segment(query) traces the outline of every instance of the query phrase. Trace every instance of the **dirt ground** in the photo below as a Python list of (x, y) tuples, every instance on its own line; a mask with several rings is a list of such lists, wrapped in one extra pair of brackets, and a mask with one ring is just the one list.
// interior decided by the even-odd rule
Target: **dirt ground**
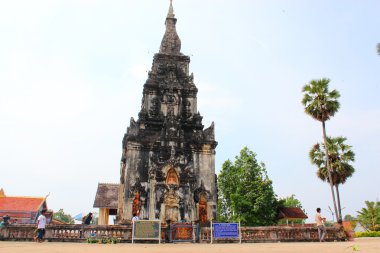
[(313, 242), (291, 243), (246, 243), (240, 244), (236, 243), (224, 244), (189, 244), (185, 243), (179, 244), (132, 244), (128, 243), (112, 245), (93, 244), (81, 243), (66, 243), (46, 242), (42, 243), (26, 242), (16, 242), (0, 241), (0, 253), (61, 253), (66, 252), (95, 253), (148, 253), (196, 253), (200, 252), (215, 253), (246, 253), (250, 252), (255, 253), (328, 253), (344, 253), (356, 251), (366, 253), (380, 253), (380, 238), (359, 238), (354, 241), (344, 242), (325, 242), (321, 243)]

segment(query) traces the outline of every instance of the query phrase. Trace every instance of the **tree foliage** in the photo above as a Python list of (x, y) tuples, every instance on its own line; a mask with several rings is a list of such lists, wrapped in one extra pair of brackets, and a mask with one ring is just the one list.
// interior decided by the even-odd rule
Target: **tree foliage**
[[(344, 184), (348, 178), (352, 176), (355, 171), (354, 167), (350, 163), (355, 161), (355, 154), (352, 150), (352, 146), (347, 145), (345, 142), (348, 139), (344, 137), (327, 137), (327, 141), (329, 161), (331, 168), (332, 182), (335, 186), (340, 184)], [(316, 143), (309, 152), (309, 156), (312, 164), (318, 166), (317, 176), (323, 181), (328, 181), (328, 174), (326, 164), (325, 148), (324, 144)]]
[(377, 46), (377, 52), (380, 56), (380, 43), (378, 43)]
[(272, 186), (272, 182), (268, 177), (264, 163), (259, 163), (256, 159), (256, 154), (245, 146), (240, 152), (239, 156), (236, 156), (234, 163), (229, 160), (224, 162), (220, 175), (218, 177), (219, 198), (218, 203), (218, 219), (221, 221), (241, 221), (242, 225), (250, 226), (269, 225), (275, 224), (278, 211), (278, 202)]
[(338, 99), (340, 96), (339, 92), (336, 90), (329, 91), (328, 86), (330, 79), (326, 78), (324, 78), (317, 80), (311, 80), (309, 84), (305, 85), (303, 88), (304, 96), (301, 103), (305, 106), (305, 112), (313, 118), (319, 121), (323, 122), (329, 120), (338, 110), (340, 106)]
[(280, 205), (284, 207), (297, 207), (302, 209), (303, 208), (301, 203), (296, 197), (295, 199), (295, 194), (291, 194), (293, 195), (286, 197), (282, 199), (280, 199)]
[[(316, 143), (309, 152), (309, 156), (312, 164), (318, 166), (317, 175), (322, 181), (328, 181), (330, 184), (329, 177), (329, 172), (330, 170), (331, 182), (333, 186), (334, 184), (337, 197), (338, 209), (338, 214), (342, 219), (340, 198), (339, 185), (343, 184), (352, 176), (355, 171), (354, 167), (350, 163), (355, 162), (355, 154), (352, 150), (352, 146), (347, 145), (346, 142), (347, 138), (343, 137), (327, 137), (326, 139), (327, 147), (327, 151), (324, 144)], [(328, 172), (327, 166), (327, 162), (326, 155), (328, 152), (328, 160), (330, 167)]]
[(365, 201), (366, 207), (362, 208), (361, 211), (358, 211), (359, 216), (358, 214), (357, 218), (360, 223), (368, 228), (373, 231), (379, 231), (380, 229), (380, 203), (379, 201), (373, 202), (369, 201)]
[(59, 209), (59, 211), (58, 212), (54, 212), (53, 217), (53, 218), (70, 224), (74, 224), (74, 220), (72, 216), (70, 214), (66, 214), (63, 209)]

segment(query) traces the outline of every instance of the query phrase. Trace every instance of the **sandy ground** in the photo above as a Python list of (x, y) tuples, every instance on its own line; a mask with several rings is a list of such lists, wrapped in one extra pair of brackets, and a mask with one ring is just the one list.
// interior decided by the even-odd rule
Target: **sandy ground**
[(344, 253), (351, 252), (376, 253), (380, 253), (380, 238), (362, 238), (347, 242), (329, 242), (319, 243), (315, 242), (289, 243), (246, 243), (240, 244), (236, 243), (224, 244), (176, 244), (122, 244), (110, 245), (79, 243), (66, 243), (46, 242), (42, 243), (24, 242), (8, 242), (0, 241), (0, 252), (3, 253), (59, 253), (68, 252), (91, 253), (127, 253), (189, 253), (196, 253), (200, 252), (215, 253), (246, 253), (250, 252), (259, 253), (273, 253), (277, 252), (286, 253)]

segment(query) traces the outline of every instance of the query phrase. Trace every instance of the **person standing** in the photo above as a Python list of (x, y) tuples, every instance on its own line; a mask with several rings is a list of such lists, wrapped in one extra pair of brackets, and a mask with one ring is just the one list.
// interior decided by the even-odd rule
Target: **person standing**
[(89, 213), (86, 217), (85, 215), (84, 224), (86, 225), (90, 225), (93, 217), (92, 218), (93, 215), (90, 211)]
[(10, 216), (8, 216), (7, 213), (4, 217), (3, 215), (2, 221), (0, 223), (0, 228), (5, 227), (7, 227), (9, 224)]
[(37, 223), (37, 242), (43, 242), (43, 238), (45, 234), (45, 229), (47, 220), (46, 219), (46, 215), (45, 217), (46, 210), (42, 210), (41, 213), (38, 218)]
[(321, 208), (317, 208), (316, 210), (317, 212), (315, 216), (315, 220), (317, 225), (319, 238), (320, 242), (324, 242), (324, 238), (326, 234), (326, 228), (324, 224), (326, 220), (326, 218), (321, 216)]

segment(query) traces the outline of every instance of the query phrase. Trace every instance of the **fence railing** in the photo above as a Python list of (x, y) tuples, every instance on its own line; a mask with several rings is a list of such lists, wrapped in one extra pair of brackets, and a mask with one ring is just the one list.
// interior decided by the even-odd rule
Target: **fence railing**
[[(123, 242), (129, 242), (132, 238), (132, 225), (73, 225), (47, 225), (46, 230), (45, 239), (49, 241), (84, 241), (88, 238), (101, 239), (117, 239)], [(270, 226), (266, 227), (241, 227), (242, 242), (271, 242), (318, 241), (318, 231), (316, 227), (307, 226), (303, 227), (281, 226)], [(18, 224), (9, 226), (0, 229), (0, 240), (33, 240), (36, 234), (35, 232), (36, 226), (31, 224)], [(325, 240), (330, 241), (339, 241), (348, 239), (342, 228), (328, 227)], [(199, 234), (199, 242), (211, 242), (211, 229), (208, 227), (200, 227)], [(168, 228), (163, 224), (161, 228), (162, 241), (165, 242), (165, 234)]]

